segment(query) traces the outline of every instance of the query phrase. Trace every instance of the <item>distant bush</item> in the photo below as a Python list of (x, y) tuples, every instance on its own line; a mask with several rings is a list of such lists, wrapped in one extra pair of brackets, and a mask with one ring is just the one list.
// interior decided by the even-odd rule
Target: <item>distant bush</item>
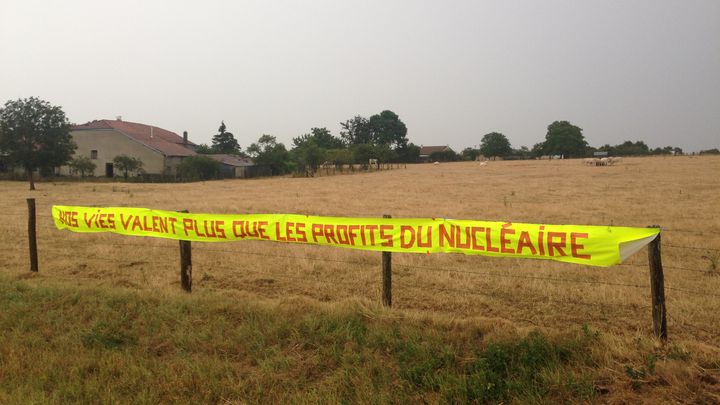
[(143, 166), (143, 162), (138, 158), (133, 157), (122, 154), (117, 156), (113, 160), (113, 165), (119, 170), (123, 172), (123, 175), (126, 180), (128, 179), (128, 174), (133, 172), (137, 172), (138, 174), (142, 174), (141, 170)]
[(73, 159), (69, 164), (70, 170), (72, 174), (80, 173), (81, 177), (85, 177), (86, 173), (90, 175), (90, 176), (94, 176), (94, 172), (96, 168), (96, 164), (89, 158), (81, 155)]
[(698, 153), (701, 155), (720, 155), (720, 150), (716, 148), (712, 148), (714, 149), (702, 150)]
[(182, 161), (177, 167), (177, 174), (179, 179), (187, 181), (216, 179), (221, 177), (221, 163), (205, 156), (189, 156)]
[(457, 153), (450, 149), (447, 150), (434, 152), (430, 154), (429, 159), (432, 161), (448, 162), (461, 160), (461, 157)]

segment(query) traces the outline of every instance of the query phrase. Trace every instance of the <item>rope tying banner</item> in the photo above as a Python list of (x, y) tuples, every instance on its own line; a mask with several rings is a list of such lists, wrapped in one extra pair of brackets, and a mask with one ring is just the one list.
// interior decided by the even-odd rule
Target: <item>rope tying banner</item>
[(534, 224), (467, 220), (403, 218), (368, 218), (328, 217), (285, 214), (255, 214), (241, 215), (182, 213), (141, 208), (107, 207), (53, 206), (52, 214), (56, 228), (79, 232), (111, 232), (125, 235), (154, 237), (203, 242), (215, 242), (245, 240), (257, 240), (334, 246), (365, 250), (414, 253), (458, 253), (489, 256), (545, 259), (596, 266), (609, 266), (620, 263), (654, 239), (660, 232), (659, 228)]

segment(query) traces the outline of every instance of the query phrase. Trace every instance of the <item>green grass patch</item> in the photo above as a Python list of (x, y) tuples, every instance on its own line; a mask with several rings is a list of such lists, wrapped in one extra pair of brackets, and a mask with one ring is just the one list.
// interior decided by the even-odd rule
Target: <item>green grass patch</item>
[(466, 328), (387, 316), (386, 310), (354, 304), (321, 305), (298, 301), (261, 303), (206, 293), (156, 295), (144, 292), (49, 285), (44, 281), (25, 282), (0, 276), (0, 403), (213, 403), (229, 401), (271, 403), (350, 403), (425, 402), (473, 403), (569, 401), (587, 400), (593, 397), (591, 349), (598, 337), (579, 328), (576, 334), (557, 339), (535, 331), (514, 341), (486, 342), (479, 338), (467, 338), (477, 332)]

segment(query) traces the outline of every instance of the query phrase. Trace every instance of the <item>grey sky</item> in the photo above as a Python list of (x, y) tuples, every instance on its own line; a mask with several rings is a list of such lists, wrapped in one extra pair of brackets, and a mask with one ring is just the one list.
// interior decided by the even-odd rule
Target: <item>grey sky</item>
[(448, 144), (457, 150), (480, 143), (481, 135), (495, 130), (504, 133), (515, 147), (542, 142), (549, 122), (566, 119), (581, 127), (590, 145), (615, 144), (627, 140), (645, 140), (651, 147), (671, 145), (690, 151), (720, 146), (720, 1), (413, 1), (72, 1), (0, 0), (0, 101), (36, 96), (62, 106), (73, 123), (122, 115), (125, 120), (156, 125), (180, 133), (187, 129), (193, 142), (208, 142), (223, 119), (244, 148), (265, 132), (286, 143), (313, 127), (327, 127), (337, 136), (340, 122), (358, 115), (369, 116), (389, 108), (408, 125), (408, 136), (415, 144), (436, 145)]

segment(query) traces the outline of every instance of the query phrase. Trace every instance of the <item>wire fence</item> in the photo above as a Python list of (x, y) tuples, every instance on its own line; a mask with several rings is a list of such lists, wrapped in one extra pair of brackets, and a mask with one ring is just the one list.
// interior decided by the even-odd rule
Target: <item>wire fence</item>
[[(624, 281), (591, 279), (581, 276), (586, 272), (574, 271), (572, 276), (548, 276), (540, 273), (554, 269), (540, 266), (536, 269), (523, 265), (498, 266), (496, 262), (483, 262), (472, 256), (472, 268), (467, 268), (469, 263), (445, 263), (411, 258), (394, 262), (392, 266), (401, 271), (396, 271), (395, 285), (404, 293), (437, 294), (453, 297), (477, 297), (501, 302), (510, 307), (519, 306), (517, 296), (530, 295), (537, 305), (549, 304), (619, 311), (635, 311), (651, 308), (646, 304), (615, 302), (594, 302), (584, 297), (542, 295), (528, 287), (527, 283), (521, 283), (501, 291), (472, 289), (464, 285), (440, 285), (436, 282), (429, 284), (421, 277), (409, 277), (408, 272), (418, 276), (442, 273), (476, 280), (499, 279), (544, 283), (555, 286), (561, 291), (565, 285), (592, 287), (608, 286), (613, 290), (628, 289), (639, 291), (638, 298), (645, 298), (649, 295), (650, 285), (644, 272), (642, 283), (634, 279)], [(268, 252), (210, 244), (194, 243), (193, 248), (195, 274), (217, 270), (241, 271), (248, 275), (273, 277), (264, 279), (269, 286), (279, 280), (292, 283), (293, 292), (302, 292), (303, 284), (310, 281), (345, 287), (357, 296), (364, 296), (358, 287), (380, 290), (376, 277), (379, 264), (377, 253), (361, 252), (355, 255), (342, 248), (342, 255), (328, 254), (330, 248), (316, 246), (303, 249), (286, 249), (276, 246)], [(89, 239), (87, 235), (64, 235), (63, 239), (56, 238), (52, 240), (40, 239), (43, 265), (52, 268), (54, 258), (64, 259), (67, 265), (71, 266), (95, 260), (111, 264), (120, 269), (150, 266), (155, 268), (172, 269), (177, 268), (179, 248), (177, 242), (160, 239), (146, 239), (136, 242), (118, 236)], [(706, 277), (720, 274), (711, 262), (703, 266), (666, 264), (662, 267), (671, 275), (675, 272), (697, 274), (698, 278), (678, 278), (670, 276), (664, 288), (671, 293), (671, 300), (676, 303), (685, 302), (687, 297), (704, 299), (714, 303), (720, 303), (718, 289), (692, 288), (680, 284), (696, 281), (708, 284), (708, 280), (720, 280)], [(327, 273), (315, 273), (303, 270), (289, 271), (287, 267), (277, 265), (268, 273), (268, 268), (278, 259), (298, 263), (305, 262), (362, 268), (367, 278), (362, 282), (333, 277), (329, 278)], [(681, 316), (676, 312), (670, 319), (676, 326), (692, 328), (697, 334), (710, 335), (714, 333), (707, 328), (687, 321), (693, 317), (686, 308)], [(662, 247), (679, 252), (720, 252), (717, 248), (664, 243)], [(227, 260), (245, 256), (257, 257), (271, 264), (252, 267), (246, 264), (232, 265)], [(16, 240), (12, 245), (6, 241), (0, 248), (4, 255), (23, 255)], [(619, 268), (645, 270), (649, 264), (633, 258), (630, 262), (619, 264)], [(51, 235), (57, 231), (50, 220), (43, 220), (37, 224), (43, 235)], [(108, 250), (108, 255), (91, 254), (99, 249)], [(148, 282), (145, 268), (141, 276), (144, 282)], [(16, 226), (12, 229), (19, 232), (25, 226)], [(42, 218), (50, 218), (51, 214), (38, 214)], [(16, 215), (6, 212), (0, 212), (0, 216)], [(153, 253), (147, 258), (148, 251), (165, 253)], [(248, 279), (238, 284), (253, 282)], [(349, 258), (339, 256), (358, 256)]]

